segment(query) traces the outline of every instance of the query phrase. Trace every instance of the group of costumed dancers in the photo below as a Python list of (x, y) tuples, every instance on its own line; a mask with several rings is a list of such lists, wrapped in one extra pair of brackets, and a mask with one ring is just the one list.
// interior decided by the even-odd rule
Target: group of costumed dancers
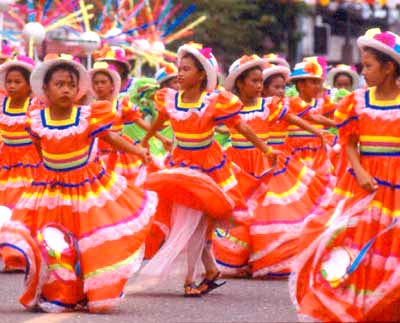
[(373, 28), (358, 39), (364, 84), (354, 68), (342, 64), (329, 69), (320, 57), (306, 57), (291, 69), (285, 59), (276, 55), (244, 55), (233, 62), (224, 81), (219, 80), (218, 63), (210, 48), (190, 41), (177, 51), (178, 65), (166, 65), (152, 78), (129, 78), (130, 66), (123, 49), (112, 47), (99, 52), (90, 71), (70, 55), (47, 54), (39, 64), (27, 57), (3, 55), (0, 67), (1, 105), (0, 204), (12, 210), (11, 216), (0, 228), (0, 246), (5, 272), (24, 271), (26, 276), (20, 301), (27, 309), (54, 312), (85, 310), (92, 312), (109, 312), (118, 306), (128, 279), (140, 290), (159, 283), (182, 272), (183, 296), (201, 297), (225, 284), (223, 277), (288, 279), (291, 298), (301, 319), (307, 321), (340, 322), (399, 321), (397, 306), (400, 300), (400, 223), (400, 181), (396, 170), (400, 153), (400, 86), (400, 36)]

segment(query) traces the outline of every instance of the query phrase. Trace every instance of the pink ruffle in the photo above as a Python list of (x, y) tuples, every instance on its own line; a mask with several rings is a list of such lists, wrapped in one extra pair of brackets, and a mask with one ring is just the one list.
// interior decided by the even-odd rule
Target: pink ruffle
[(269, 106), (271, 105), (273, 98), (274, 97), (267, 97), (269, 98), (264, 98), (265, 103), (264, 110), (262, 111), (256, 111), (248, 113), (242, 114), (240, 114), (241, 119), (246, 122), (252, 121), (253, 120), (257, 118), (259, 118), (262, 120), (267, 120), (270, 114), (270, 110)]
[(210, 102), (212, 102), (218, 94), (217, 92), (212, 93), (205, 96), (203, 101), (204, 107), (203, 109), (190, 109), (187, 111), (180, 111), (176, 109), (176, 101), (175, 103), (177, 92), (175, 91), (168, 91), (165, 98), (165, 108), (170, 118), (181, 121), (181, 120), (185, 120), (189, 118), (194, 114), (200, 118), (206, 113), (209, 106)]
[(134, 275), (140, 268), (144, 255), (144, 244), (137, 252), (137, 254), (133, 260), (129, 263), (114, 270), (111, 270), (86, 279), (84, 281), (84, 292), (86, 293), (91, 290), (99, 289), (105, 286), (112, 285), (118, 283), (124, 279), (128, 279)]
[(94, 207), (102, 207), (109, 201), (113, 201), (120, 197), (125, 192), (127, 185), (127, 181), (124, 177), (114, 174), (119, 177), (110, 188), (101, 192), (98, 196), (94, 197), (86, 198), (86, 196), (80, 196), (78, 200), (70, 198), (64, 199), (60, 196), (56, 197), (50, 197), (45, 194), (40, 198), (22, 196), (17, 204), (17, 208), (34, 210), (40, 207), (50, 209), (54, 209), (61, 206), (67, 206), (72, 208), (72, 212), (80, 212), (84, 213)]
[(125, 236), (130, 236), (135, 234), (143, 229), (150, 221), (156, 210), (157, 205), (158, 201), (157, 194), (153, 192), (147, 191), (146, 194), (147, 200), (145, 205), (140, 215), (128, 222), (117, 224), (113, 226), (96, 230), (88, 236), (83, 238), (79, 240), (79, 245), (81, 252), (85, 252), (89, 249), (94, 248), (108, 241), (112, 241), (120, 239)]

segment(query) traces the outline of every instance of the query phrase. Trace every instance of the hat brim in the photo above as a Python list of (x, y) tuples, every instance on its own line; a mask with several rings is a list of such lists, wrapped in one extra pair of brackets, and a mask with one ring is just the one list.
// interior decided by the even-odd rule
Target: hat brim
[(96, 59), (97, 62), (101, 61), (108, 62), (113, 62), (122, 64), (130, 71), (132, 67), (131, 68), (131, 64), (127, 61), (124, 61), (113, 58), (103, 57), (105, 58), (100, 58)]
[(275, 66), (267, 68), (263, 70), (263, 82), (270, 77), (274, 75), (283, 75), (286, 83), (289, 81), (290, 77), (290, 69), (282, 65), (283, 66)]
[(87, 94), (90, 88), (90, 81), (88, 73), (86, 69), (81, 64), (74, 61), (61, 58), (52, 60), (46, 61), (39, 64), (34, 68), (31, 74), (30, 81), (32, 90), (35, 95), (42, 101), (47, 102), (47, 98), (44, 92), (43, 87), (44, 78), (48, 70), (53, 67), (59, 65), (64, 64), (68, 64), (74, 67), (78, 71), (79, 75), (79, 90), (75, 101), (79, 101), (83, 96)]
[(235, 83), (238, 77), (244, 72), (255, 67), (260, 67), (263, 71), (267, 64), (267, 60), (262, 58), (259, 59), (255, 59), (251, 61), (247, 62), (243, 64), (237, 69), (228, 75), (226, 79), (225, 78), (224, 86), (226, 90), (231, 91), (234, 89)]
[(112, 94), (113, 98), (117, 98), (119, 94), (121, 87), (121, 79), (118, 72), (107, 68), (94, 68), (96, 69), (91, 69), (89, 72), (90, 82), (91, 86), (90, 89), (92, 92), (93, 96), (97, 99), (98, 99), (95, 92), (93, 88), (93, 77), (95, 73), (100, 72), (108, 74), (111, 78), (113, 82), (113, 85), (114, 89)]
[(353, 90), (359, 87), (359, 75), (354, 71), (345, 69), (337, 68), (332, 68), (328, 73), (325, 82), (327, 86), (333, 88), (334, 86), (334, 80), (336, 76), (337, 75), (341, 73), (346, 74), (350, 76), (352, 80), (352, 88)]
[(30, 64), (18, 61), (12, 61), (4, 63), (0, 66), (0, 88), (5, 89), (5, 80), (8, 70), (13, 67), (20, 67), (25, 69), (30, 72), (31, 74), (35, 66), (30, 65)]
[(160, 84), (161, 84), (170, 80), (178, 76), (176, 75), (178, 74), (172, 74), (170, 75), (169, 75), (161, 79), (157, 80), (157, 83)]
[(359, 48), (363, 50), (366, 47), (370, 47), (375, 49), (386, 54), (392, 58), (399, 64), (400, 64), (400, 53), (396, 53), (392, 48), (374, 39), (364, 36), (362, 36), (357, 39), (357, 44)]
[(271, 59), (266, 58), (266, 61), (269, 63), (277, 65), (286, 67), (290, 69), (290, 65), (289, 64), (285, 59), (281, 58), (269, 58)]
[(306, 75), (297, 75), (299, 76), (294, 76), (289, 78), (289, 81), (294, 81), (304, 79), (317, 79), (322, 81), (324, 79), (320, 76)]
[(206, 57), (205, 57), (194, 48), (188, 45), (184, 45), (179, 48), (178, 53), (178, 62), (180, 65), (180, 62), (185, 53), (188, 53), (194, 56), (201, 64), (204, 68), (206, 73), (207, 79), (207, 90), (209, 91), (213, 91), (216, 89), (217, 83), (217, 70), (218, 66), (213, 66)]

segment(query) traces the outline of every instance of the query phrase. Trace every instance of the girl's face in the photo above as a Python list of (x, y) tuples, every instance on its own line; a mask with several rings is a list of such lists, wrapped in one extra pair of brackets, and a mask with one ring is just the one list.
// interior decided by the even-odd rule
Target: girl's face
[(263, 97), (277, 96), (283, 98), (285, 93), (285, 88), (286, 84), (284, 78), (281, 76), (276, 76), (274, 77), (273, 77), (268, 87), (264, 87), (263, 92)]
[(352, 91), (352, 79), (349, 75), (343, 74), (339, 74), (335, 79), (334, 88), (339, 89), (345, 89), (349, 91)]
[(305, 79), (299, 82), (298, 85), (298, 89), (301, 96), (305, 98), (310, 99), (317, 98), (319, 95), (321, 91), (322, 87), (322, 80), (318, 79), (314, 79), (310, 78), (311, 79)]
[(30, 85), (25, 79), (21, 72), (15, 70), (8, 73), (7, 72), (5, 83), (5, 88), (8, 94), (11, 98), (21, 98), (28, 97), (30, 93), (31, 90)]
[(248, 98), (256, 98), (261, 97), (263, 88), (263, 82), (262, 73), (261, 69), (255, 69), (251, 71), (250, 71), (246, 77), (242, 80), (238, 80), (237, 83), (237, 87), (239, 91), (240, 97), (244, 96)]
[(181, 90), (185, 90), (190, 89), (194, 87), (198, 84), (201, 84), (206, 77), (205, 72), (198, 69), (194, 62), (192, 58), (188, 57), (184, 57), (181, 61), (178, 68), (178, 83)]
[(62, 108), (69, 108), (73, 106), (76, 100), (78, 93), (78, 79), (76, 75), (67, 70), (56, 70), (52, 75), (47, 85), (44, 85), (44, 91), (51, 106), (56, 106)]
[(110, 77), (104, 73), (97, 72), (94, 76), (92, 80), (92, 86), (97, 98), (100, 100), (104, 100), (109, 99), (109, 98), (112, 94), (114, 90), (114, 87), (112, 81)]
[(174, 77), (170, 79), (163, 83), (161, 87), (164, 88), (168, 88), (176, 90), (180, 90), (179, 89), (178, 77)]
[(362, 51), (361, 57), (362, 67), (363, 65), (362, 74), (369, 87), (377, 86), (383, 83), (388, 76), (393, 73), (394, 66), (390, 66), (394, 64), (386, 63), (388, 64), (383, 64), (378, 61), (374, 55), (367, 51)]

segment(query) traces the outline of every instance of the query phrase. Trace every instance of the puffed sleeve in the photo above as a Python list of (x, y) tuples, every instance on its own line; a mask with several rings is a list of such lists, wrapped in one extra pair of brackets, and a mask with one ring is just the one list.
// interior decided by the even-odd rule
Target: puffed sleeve
[(142, 118), (142, 114), (138, 108), (129, 100), (129, 96), (125, 96), (120, 102), (120, 107), (122, 110), (122, 115), (121, 113), (122, 119), (122, 123), (125, 125), (131, 124)]
[(320, 113), (325, 116), (329, 118), (332, 118), (337, 107), (337, 104), (332, 101), (329, 96), (325, 96), (321, 107)]
[(45, 109), (45, 105), (40, 101), (35, 99), (32, 99), (28, 108), (27, 115), (26, 113), (25, 129), (30, 135), (33, 139), (39, 139), (39, 136), (35, 131), (32, 126), (32, 122), (38, 124), (40, 120), (41, 110)]
[(299, 117), (303, 118), (304, 117), (305, 117), (312, 112), (312, 106), (308, 104), (302, 100), (298, 97), (293, 97), (289, 98), (289, 103), (290, 112), (293, 113)]
[(212, 105), (213, 117), (214, 121), (219, 125), (224, 124), (229, 127), (233, 127), (240, 123), (241, 119), (239, 115), (243, 105), (239, 98), (231, 93), (226, 91), (215, 93), (216, 97), (215, 97)]
[(267, 102), (269, 109), (270, 112), (268, 118), (268, 123), (273, 124), (283, 119), (289, 111), (289, 107), (288, 106), (281, 98), (275, 97), (271, 97), (269, 102)]
[(342, 142), (346, 142), (349, 135), (359, 135), (358, 118), (355, 108), (356, 104), (354, 93), (352, 93), (341, 100), (341, 102), (339, 103), (334, 115), (334, 119), (337, 128), (339, 132), (339, 136)]
[(174, 102), (173, 98), (176, 94), (177, 92), (171, 89), (167, 88), (164, 88), (157, 91), (154, 96), (155, 106), (158, 112), (160, 117), (164, 119), (168, 119), (169, 118), (167, 106), (169, 104), (174, 104)]
[(91, 109), (90, 120), (90, 133), (89, 131), (90, 136), (101, 136), (110, 129), (115, 119), (116, 111), (111, 102), (107, 101), (96, 101), (90, 105)]

